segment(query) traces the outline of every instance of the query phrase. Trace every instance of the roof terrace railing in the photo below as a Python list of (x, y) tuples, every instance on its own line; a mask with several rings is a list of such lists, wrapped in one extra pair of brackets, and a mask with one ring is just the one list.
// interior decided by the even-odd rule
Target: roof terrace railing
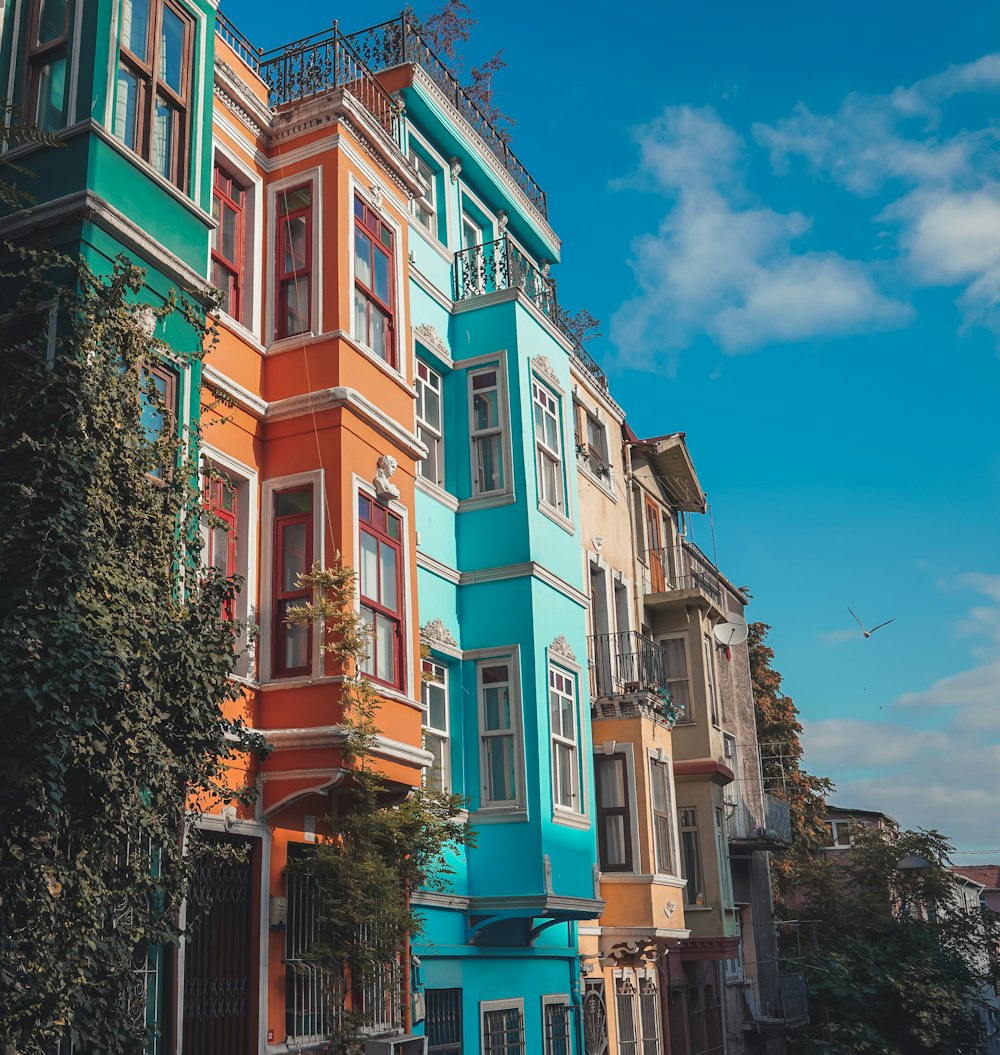
[(546, 194), (510, 149), (506, 134), (498, 129), (479, 103), (472, 98), (445, 64), (422, 37), (405, 12), (396, 18), (350, 35), (346, 38), (371, 69), (378, 71), (406, 63), (419, 65), (472, 127), (489, 151), (499, 160), (513, 180), (540, 214), (547, 218)]
[(217, 14), (217, 23), (216, 30), (217, 34), (253, 72), (259, 73), (260, 56), (263, 50), (255, 47), (248, 40), (220, 10)]
[(506, 289), (520, 289), (550, 321), (556, 322), (557, 308), (554, 281), (532, 262), (513, 242), (507, 235), (498, 239), (456, 252), (454, 270), (455, 300), (462, 300)]

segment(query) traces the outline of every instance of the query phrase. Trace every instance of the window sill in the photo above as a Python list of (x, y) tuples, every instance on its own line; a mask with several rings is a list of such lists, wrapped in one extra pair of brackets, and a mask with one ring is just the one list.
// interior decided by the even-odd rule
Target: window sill
[(474, 497), (458, 500), (458, 512), (461, 513), (503, 506), (516, 503), (516, 497), (512, 491)]
[(271, 677), (262, 681), (257, 685), (258, 691), (265, 692), (318, 684), (332, 684), (344, 679), (334, 676), (324, 675), (318, 676), (308, 675), (285, 677)]
[(250, 345), (257, 351), (262, 354), (266, 353), (266, 348), (261, 342), (258, 335), (236, 319), (220, 309), (218, 316), (219, 324)]
[(576, 528), (572, 520), (567, 517), (559, 510), (544, 501), (538, 501), (538, 508), (541, 513), (569, 534), (576, 535)]
[(590, 818), (584, 814), (577, 813), (573, 811), (561, 809), (557, 807), (553, 810), (552, 817), (553, 823), (568, 827), (584, 830), (590, 830), (591, 826)]
[(459, 500), (453, 495), (442, 487), (421, 476), (418, 472), (414, 479), (416, 488), (435, 500), (454, 513), (458, 511), (460, 506)]
[(415, 399), (417, 395), (416, 389), (412, 387), (400, 370), (392, 366), (370, 349), (360, 343), (351, 333), (343, 329), (337, 329), (332, 335), (345, 341), (349, 346), (367, 359), (377, 368), (398, 385), (409, 395)]
[(317, 334), (312, 329), (299, 334), (274, 340), (273, 342), (266, 346), (266, 354), (273, 355), (299, 349), (309, 344), (314, 343), (331, 335)]
[(577, 461), (578, 471), (600, 489), (608, 498), (617, 504), (618, 498), (613, 489), (611, 476), (598, 476), (591, 468), (587, 460), (584, 456), (578, 456)]
[(511, 823), (526, 823), (528, 819), (527, 809), (523, 807), (483, 807), (469, 812), (474, 824)]
[(450, 265), (454, 263), (453, 254), (450, 253), (445, 245), (431, 232), (416, 219), (411, 212), (410, 219), (410, 230), (418, 234), (426, 244), (442, 258), (446, 263)]

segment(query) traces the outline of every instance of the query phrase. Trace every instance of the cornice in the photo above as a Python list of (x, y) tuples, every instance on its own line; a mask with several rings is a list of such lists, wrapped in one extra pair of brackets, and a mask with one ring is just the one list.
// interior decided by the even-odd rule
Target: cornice
[[(342, 725), (323, 726), (277, 729), (255, 729), (275, 750), (320, 749), (343, 746), (353, 731), (350, 727)], [(370, 753), (388, 760), (423, 768), (431, 765), (435, 758), (429, 751), (377, 734)]]

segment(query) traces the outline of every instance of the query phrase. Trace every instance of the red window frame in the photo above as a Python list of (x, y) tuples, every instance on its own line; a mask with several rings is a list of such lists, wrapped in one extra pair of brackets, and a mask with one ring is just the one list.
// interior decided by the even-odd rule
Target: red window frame
[[(245, 190), (225, 168), (216, 163), (213, 176), (213, 215), (219, 224), (212, 234), (211, 254), (213, 266), (213, 283), (227, 295), (221, 309), (238, 321), (242, 319), (242, 302), (245, 232)], [(234, 259), (226, 258), (222, 248), (222, 235), (224, 219), (227, 210), (235, 215), (235, 234)], [(221, 284), (224, 277), (226, 285)]]
[(356, 333), (355, 337), (360, 343), (378, 353), (371, 340), (371, 310), (373, 303), (386, 314), (386, 353), (385, 360), (390, 367), (398, 368), (395, 335), (395, 313), (394, 232), (362, 198), (355, 197), (355, 228), (354, 251), (356, 257), (359, 251), (357, 235), (360, 230), (369, 239), (372, 247), (369, 262), (369, 274), (375, 276), (375, 254), (379, 253), (387, 259), (389, 300), (385, 300), (378, 295), (373, 287), (364, 283), (358, 275), (355, 266), (355, 289), (364, 298), (366, 305), (365, 319), (367, 328), (364, 334)]
[[(208, 567), (218, 567), (227, 578), (232, 578), (237, 572), (237, 506), (238, 498), (235, 486), (225, 479), (213, 476), (206, 479), (203, 500), (204, 507), (210, 518), (207, 534), (206, 563)], [(235, 598), (231, 597), (225, 602), (223, 609), (223, 620), (232, 621), (235, 617)], [(220, 554), (216, 552), (217, 532), (222, 527), (226, 532), (225, 552)], [(225, 498), (227, 492), (231, 497), (231, 508), (227, 510)]]
[[(315, 498), (312, 483), (273, 492), (274, 516), (272, 546), (273, 563), (272, 592), (272, 675), (286, 677), (307, 674), (312, 672), (312, 626), (307, 626), (306, 664), (294, 667), (285, 665), (285, 647), (288, 635), (294, 629), (285, 622), (285, 613), (289, 607), (311, 601), (313, 595), (309, 589), (282, 588), (284, 568), (282, 561), (284, 533), (291, 527), (305, 524), (305, 552), (303, 564), (307, 571), (313, 564), (313, 523)], [(311, 499), (309, 511), (278, 515), (279, 501), (282, 496), (307, 491)]]
[[(312, 324), (312, 301), (313, 215), (313, 184), (306, 183), (284, 191), (279, 191), (276, 200), (275, 271), (276, 289), (275, 298), (276, 310), (274, 326), (276, 340), (308, 332)], [(298, 279), (305, 279), (306, 303), (302, 328), (292, 331), (288, 325), (289, 291), (295, 289)], [(305, 243), (301, 266), (297, 265), (288, 244), (290, 222), (304, 217)], [(288, 201), (303, 190), (308, 191), (309, 197), (308, 203), (293, 209), (288, 208)], [(291, 269), (286, 270), (284, 264), (287, 255), (292, 261)]]
[[(393, 667), (395, 678), (391, 682), (379, 678), (375, 672), (379, 667), (378, 637), (374, 635), (370, 645), (372, 669), (365, 672), (372, 681), (394, 688), (402, 689), (405, 683), (405, 670), (402, 628), (404, 606), (402, 564), (402, 548), (403, 526), (402, 520), (368, 495), (360, 494), (359, 499), (358, 580), (361, 607), (370, 609), (393, 624)], [(366, 586), (372, 586), (364, 581), (361, 538), (366, 534), (375, 539), (379, 546), (386, 545), (395, 551), (396, 576), (395, 593), (398, 608), (394, 610), (384, 605), (378, 597), (373, 598), (366, 591)], [(379, 559), (377, 573), (379, 581), (374, 586), (379, 595), (383, 594), (381, 578), (382, 571)], [(389, 526), (393, 521), (397, 526), (397, 537), (392, 537)]]

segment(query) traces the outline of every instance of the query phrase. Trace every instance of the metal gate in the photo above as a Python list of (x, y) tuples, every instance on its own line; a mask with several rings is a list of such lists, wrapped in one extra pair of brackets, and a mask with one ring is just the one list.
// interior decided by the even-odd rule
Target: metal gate
[(585, 1051), (586, 1055), (607, 1055), (609, 1048), (608, 1026), (603, 981), (595, 980), (587, 980), (583, 1006)]
[(257, 932), (253, 881), (256, 841), (213, 833), (205, 837), (211, 842), (245, 849), (244, 860), (199, 861), (188, 898), (188, 919), (193, 930), (184, 957), (183, 1055), (248, 1055), (257, 1048), (256, 1028), (257, 1008), (254, 964)]

